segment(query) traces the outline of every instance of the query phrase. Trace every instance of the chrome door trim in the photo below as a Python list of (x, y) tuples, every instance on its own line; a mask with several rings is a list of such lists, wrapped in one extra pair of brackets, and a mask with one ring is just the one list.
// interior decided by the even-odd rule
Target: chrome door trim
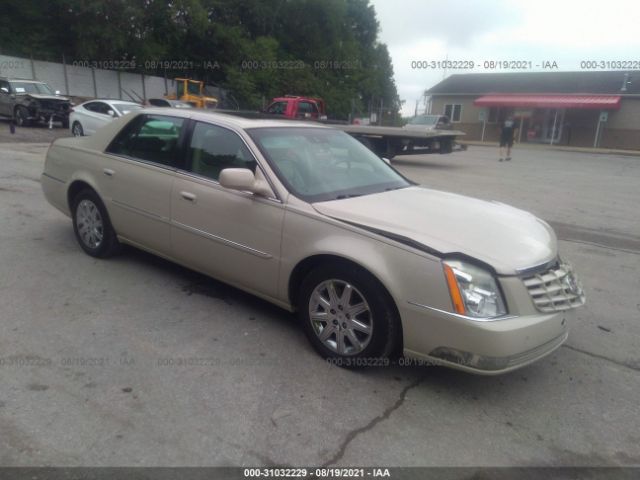
[(171, 224), (176, 227), (186, 231), (220, 243), (237, 249), (264, 259), (273, 259), (272, 255), (242, 244), (204, 231), (173, 220), (172, 219)]
[(130, 205), (119, 201), (112, 198), (111, 203), (126, 210), (136, 213), (151, 219), (159, 221), (163, 223), (170, 224), (170, 219), (156, 214)]

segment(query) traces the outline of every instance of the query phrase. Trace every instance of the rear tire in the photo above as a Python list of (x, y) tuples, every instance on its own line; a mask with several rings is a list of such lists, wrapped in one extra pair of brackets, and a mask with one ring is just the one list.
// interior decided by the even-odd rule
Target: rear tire
[(300, 318), (305, 332), (311, 343), (319, 354), (336, 365), (349, 368), (384, 365), (388, 364), (388, 358), (396, 352), (400, 337), (400, 323), (396, 308), (390, 295), (375, 277), (365, 270), (354, 265), (338, 263), (332, 263), (318, 267), (311, 271), (302, 283), (297, 304)]
[(79, 244), (84, 251), (89, 255), (98, 258), (106, 258), (112, 256), (120, 250), (120, 245), (115, 232), (110, 222), (107, 211), (102, 202), (94, 190), (87, 188), (80, 191), (74, 198), (72, 202), (72, 213), (74, 233)]

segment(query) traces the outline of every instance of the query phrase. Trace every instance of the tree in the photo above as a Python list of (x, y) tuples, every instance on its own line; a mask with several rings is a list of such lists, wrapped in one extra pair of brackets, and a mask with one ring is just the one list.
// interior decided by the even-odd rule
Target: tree
[(0, 21), (0, 43), (4, 53), (58, 61), (64, 54), (68, 61), (77, 60), (104, 62), (135, 59), (137, 70), (144, 73), (197, 78), (229, 89), (244, 108), (260, 108), (265, 100), (284, 94), (319, 96), (325, 99), (331, 116), (346, 119), (353, 111), (367, 113), (370, 105), (378, 106), (380, 102), (397, 118), (400, 105), (393, 77), (393, 67), (387, 48), (378, 39), (379, 26), (374, 8), (367, 0), (185, 0), (52, 0), (45, 2), (34, 0), (5, 0)]

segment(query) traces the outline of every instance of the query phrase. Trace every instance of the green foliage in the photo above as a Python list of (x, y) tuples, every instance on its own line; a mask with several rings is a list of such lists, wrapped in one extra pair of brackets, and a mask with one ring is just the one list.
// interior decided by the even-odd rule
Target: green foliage
[[(370, 107), (377, 111), (381, 99), (385, 109), (392, 112), (384, 118), (398, 118), (400, 103), (393, 78), (393, 68), (387, 48), (377, 40), (379, 27), (374, 7), (366, 0), (163, 0), (4, 0), (0, 26), (0, 45), (3, 53), (59, 61), (64, 53), (68, 62), (78, 60), (104, 62), (135, 59), (139, 71), (152, 74), (198, 78), (230, 90), (243, 108), (259, 108), (273, 97), (288, 94), (319, 96), (325, 99), (331, 117), (347, 118), (350, 113), (368, 114)], [(180, 68), (157, 68), (157, 61), (181, 61)]]

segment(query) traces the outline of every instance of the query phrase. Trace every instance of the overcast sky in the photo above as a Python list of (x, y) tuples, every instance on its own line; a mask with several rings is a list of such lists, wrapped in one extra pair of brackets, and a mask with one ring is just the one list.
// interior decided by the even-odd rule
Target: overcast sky
[(542, 62), (556, 62), (560, 71), (581, 71), (581, 61), (588, 60), (602, 61), (620, 60), (640, 61), (640, 37), (638, 23), (640, 19), (640, 0), (579, 1), (559, 0), (370, 0), (375, 6), (381, 29), (381, 40), (387, 44), (393, 61), (396, 83), (400, 97), (405, 101), (403, 115), (412, 115), (421, 93), (452, 73), (479, 73), (495, 71), (476, 67), (472, 70), (415, 69), (410, 66), (413, 60), (452, 60), (482, 62), (492, 60), (519, 60), (533, 63), (533, 71), (542, 71)]

